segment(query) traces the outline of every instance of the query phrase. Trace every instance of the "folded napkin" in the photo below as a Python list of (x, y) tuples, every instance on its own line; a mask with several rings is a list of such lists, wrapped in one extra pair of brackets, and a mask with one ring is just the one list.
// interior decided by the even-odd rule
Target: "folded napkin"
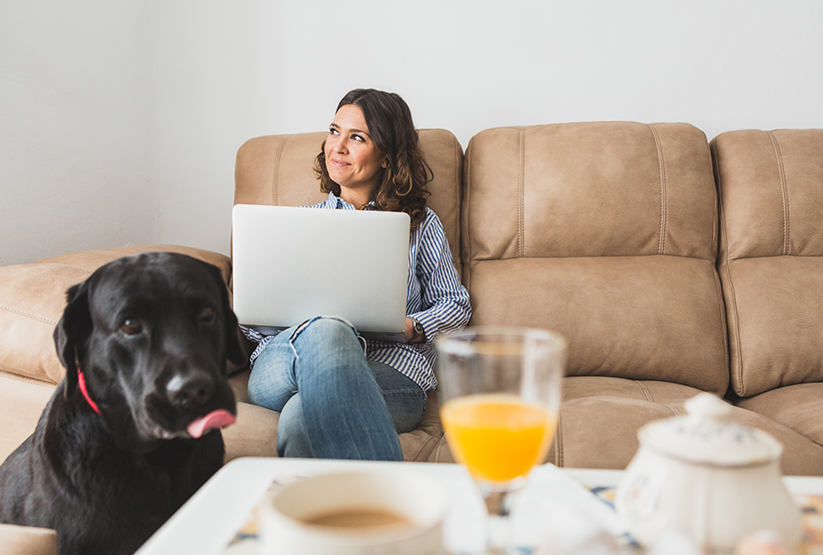
[[(612, 508), (601, 500), (581, 483), (553, 465), (547, 464), (535, 468), (530, 475), (526, 486), (518, 492), (513, 500), (511, 522), (514, 545), (524, 554), (529, 553), (546, 541), (551, 533), (561, 528), (563, 543), (572, 546), (591, 539), (592, 534), (601, 534), (605, 540), (624, 536), (626, 531)], [(444, 527), (444, 545), (447, 551), (454, 554), (478, 552), (484, 548), (486, 529), (486, 510), (478, 489), (463, 466), (454, 466), (448, 474), (440, 472), (434, 476), (442, 481), (449, 494), (451, 505)]]

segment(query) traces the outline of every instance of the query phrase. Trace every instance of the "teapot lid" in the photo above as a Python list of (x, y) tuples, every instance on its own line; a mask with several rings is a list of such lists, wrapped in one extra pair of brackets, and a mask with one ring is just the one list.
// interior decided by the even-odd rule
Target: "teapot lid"
[(771, 462), (778, 459), (782, 453), (782, 445), (769, 434), (760, 430), (731, 422), (732, 407), (714, 395), (707, 393), (702, 393), (685, 402), (687, 415), (650, 423), (642, 427), (637, 434), (642, 445), (679, 459), (689, 462), (717, 466), (747, 466)]

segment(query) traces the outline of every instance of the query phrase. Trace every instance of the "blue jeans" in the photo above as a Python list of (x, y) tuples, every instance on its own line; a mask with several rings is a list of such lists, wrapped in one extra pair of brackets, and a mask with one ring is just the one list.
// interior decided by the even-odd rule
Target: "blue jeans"
[(414, 429), (425, 408), (425, 394), (418, 384), (398, 371), (382, 363), (366, 360), (362, 346), (354, 328), (344, 320), (333, 317), (317, 317), (299, 326), (282, 331), (265, 348), (254, 363), (248, 386), (250, 402), (281, 413), (278, 428), (277, 452), (280, 456), (295, 457), (377, 460), (403, 460), (398, 434)]

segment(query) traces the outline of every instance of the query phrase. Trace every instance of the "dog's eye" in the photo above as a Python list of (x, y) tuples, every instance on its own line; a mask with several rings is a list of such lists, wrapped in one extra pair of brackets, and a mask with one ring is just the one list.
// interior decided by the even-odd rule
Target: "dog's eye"
[(130, 335), (135, 335), (139, 334), (142, 330), (142, 324), (138, 319), (128, 318), (121, 324), (120, 328), (125, 334)]
[(201, 323), (210, 323), (214, 320), (215, 314), (214, 310), (210, 307), (206, 307), (201, 310), (199, 317)]

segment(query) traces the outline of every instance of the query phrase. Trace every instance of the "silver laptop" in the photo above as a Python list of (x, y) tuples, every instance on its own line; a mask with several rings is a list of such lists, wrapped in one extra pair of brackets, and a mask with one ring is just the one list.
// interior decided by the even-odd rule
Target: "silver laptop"
[(234, 310), (241, 324), (252, 327), (266, 335), (301, 323), (315, 316), (339, 316), (351, 322), (364, 338), (388, 341), (405, 342), (405, 327), (410, 220), (406, 213), (393, 212), (340, 210), (238, 204), (234, 206), (232, 216), (232, 241)]

